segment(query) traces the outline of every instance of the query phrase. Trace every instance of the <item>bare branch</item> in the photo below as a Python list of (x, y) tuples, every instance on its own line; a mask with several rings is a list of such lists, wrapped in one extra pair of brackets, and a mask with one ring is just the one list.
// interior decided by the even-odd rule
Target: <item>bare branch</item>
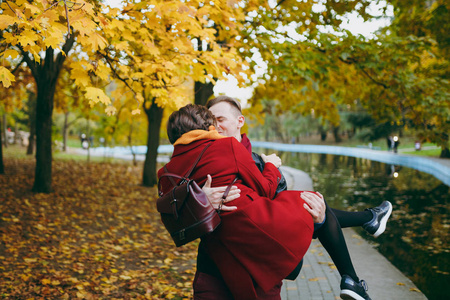
[(55, 6), (58, 5), (59, 1), (54, 2), (49, 8), (48, 8), (43, 11), (45, 12), (51, 9)]
[(62, 48), (62, 52), (59, 53), (57, 57), (55, 62), (55, 66), (56, 70), (60, 70), (65, 59), (69, 52), (73, 46), (75, 41), (75, 35), (70, 35), (66, 41)]
[(17, 15), (16, 16), (20, 19), (22, 18), (14, 11), (10, 5), (7, 0), (5, 0), (6, 3), (13, 13)]
[(67, 21), (68, 34), (68, 38), (70, 38), (70, 24), (68, 12), (67, 4), (66, 0), (64, 0), (64, 4), (66, 17)]
[(11, 73), (15, 75), (15, 74), (19, 68), (21, 64), (25, 61), (25, 59), (23, 56), (22, 59), (17, 65), (11, 72)]
[[(363, 72), (363, 74), (367, 76), (370, 80), (376, 84), (381, 86), (386, 89), (390, 88), (384, 83), (379, 81), (374, 78), (365, 70), (363, 66), (358, 65), (357, 60), (356, 60), (352, 58), (348, 58), (344, 60), (342, 57), (338, 57), (339, 60), (344, 63), (349, 65), (353, 64), (359, 69)], [(315, 49), (322, 53), (326, 53), (326, 50), (316, 47), (318, 48)]]
[(30, 69), (32, 74), (36, 81), (38, 81), (39, 76), (38, 75), (38, 69), (37, 65), (38, 65), (34, 59), (30, 58), (29, 53), (30, 52), (25, 51), (21, 45), (16, 45), (20, 50), (22, 54), (23, 58), (23, 59), (27, 64)]
[(285, 0), (281, 0), (277, 3), (276, 7), (280, 6)]
[(129, 84), (126, 78), (122, 78), (114, 67), (112, 63), (113, 59), (111, 58), (105, 53), (97, 52), (104, 57), (109, 65), (111, 70), (112, 70), (114, 75), (121, 81), (136, 95), (136, 93), (132, 87)]
[(369, 74), (368, 73), (363, 67), (359, 67), (360, 70), (371, 80), (376, 84), (381, 86), (385, 88), (386, 89), (390, 88), (385, 84), (379, 81), (378, 81), (375, 79)]

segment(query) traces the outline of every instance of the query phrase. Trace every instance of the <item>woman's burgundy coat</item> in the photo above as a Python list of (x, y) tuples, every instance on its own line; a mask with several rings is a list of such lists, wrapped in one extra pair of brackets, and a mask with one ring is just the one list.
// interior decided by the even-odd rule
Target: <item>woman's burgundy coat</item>
[[(251, 156), (245, 147), (234, 138), (223, 138), (218, 140), (204, 139), (198, 140), (186, 145), (176, 145), (171, 160), (166, 166), (169, 172), (184, 176), (206, 145), (212, 143), (203, 155), (190, 178), (196, 180), (201, 187), (205, 182), (208, 174), (213, 177), (212, 186), (226, 186), (237, 176), (236, 186), (241, 190), (240, 198), (226, 204), (239, 207), (234, 211), (221, 213), (222, 223), (212, 234), (205, 238), (208, 253), (217, 265), (226, 283), (236, 299), (255, 299), (254, 285), (258, 285), (266, 292), (282, 280), (297, 266), (309, 247), (313, 232), (313, 221), (311, 216), (303, 207), (303, 202), (298, 191), (282, 191), (274, 200), (270, 200), (274, 195), (281, 176), (277, 168), (272, 163), (267, 163), (262, 174), (257, 168)], [(161, 181), (163, 193), (168, 192), (173, 185), (164, 177)], [(165, 170), (159, 169), (158, 176), (163, 174)]]

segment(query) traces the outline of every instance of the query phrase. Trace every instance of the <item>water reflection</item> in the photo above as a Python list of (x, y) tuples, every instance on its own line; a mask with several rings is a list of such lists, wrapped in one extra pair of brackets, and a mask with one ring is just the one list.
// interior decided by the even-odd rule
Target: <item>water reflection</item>
[(343, 209), (358, 210), (377, 205), (383, 200), (390, 200), (394, 208), (386, 233), (375, 239), (361, 229), (356, 229), (363, 237), (376, 243), (378, 250), (405, 274), (426, 294), (429, 299), (444, 299), (448, 297), (446, 287), (450, 281), (449, 216), (449, 204), (450, 194), (449, 187), (431, 175), (409, 168), (375, 162), (367, 159), (325, 154), (295, 153), (280, 153), (284, 164), (304, 171), (310, 174), (313, 180), (315, 189), (321, 192), (332, 207)]

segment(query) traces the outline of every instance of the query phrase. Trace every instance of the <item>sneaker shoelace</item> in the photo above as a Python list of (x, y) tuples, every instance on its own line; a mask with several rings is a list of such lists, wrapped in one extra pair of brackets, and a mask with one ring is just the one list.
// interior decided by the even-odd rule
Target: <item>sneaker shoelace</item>
[(364, 281), (366, 280), (361, 280), (360, 283), (365, 290), (366, 291), (368, 291), (368, 286), (366, 282)]

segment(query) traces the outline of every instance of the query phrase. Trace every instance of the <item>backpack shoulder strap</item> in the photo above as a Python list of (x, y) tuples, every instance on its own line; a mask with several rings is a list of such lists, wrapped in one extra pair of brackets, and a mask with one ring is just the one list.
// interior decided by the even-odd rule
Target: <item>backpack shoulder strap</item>
[[(174, 187), (175, 186), (177, 185), (177, 184), (173, 178), (173, 176), (167, 176)], [(170, 173), (167, 169), (166, 164), (163, 168), (165, 172), (165, 174), (170, 174)]]
[(165, 165), (164, 168), (163, 166), (165, 172), (166, 173), (162, 174), (158, 181), (158, 185), (159, 195), (162, 196), (161, 185), (161, 179), (164, 177), (168, 177), (170, 181), (173, 185), (174, 187), (180, 184), (180, 183), (178, 184), (174, 181), (173, 177), (181, 179), (181, 183), (185, 181), (190, 180), (188, 179), (195, 167), (198, 163), (208, 147), (213, 143), (209, 143), (201, 152), (194, 163), (184, 177), (168, 172), (168, 170)]
[(189, 177), (196, 166), (205, 152), (210, 145), (211, 147), (212, 142), (210, 143), (204, 147), (204, 148), (201, 152), (199, 156), (197, 158), (193, 165), (191, 166), (190, 170), (186, 173), (184, 177), (186, 178), (190, 178)]

